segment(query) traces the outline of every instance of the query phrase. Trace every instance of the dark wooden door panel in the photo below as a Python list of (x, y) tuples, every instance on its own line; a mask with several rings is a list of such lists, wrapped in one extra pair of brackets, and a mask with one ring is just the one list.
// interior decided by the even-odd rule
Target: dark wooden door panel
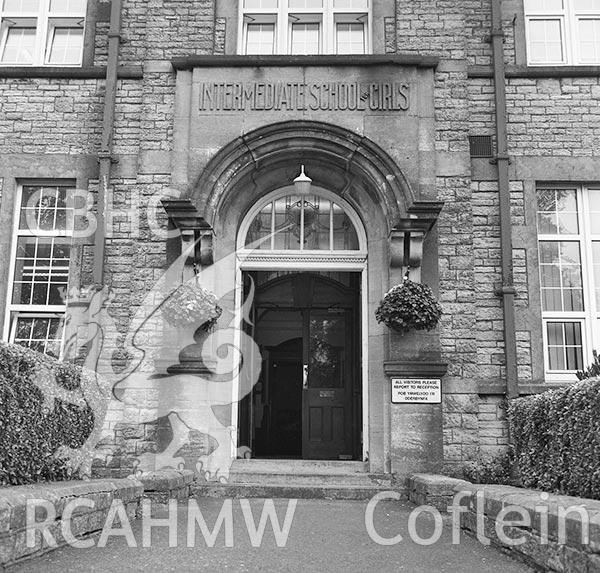
[(351, 425), (352, 411), (353, 367), (348, 362), (352, 342), (351, 333), (351, 319), (352, 309), (338, 309), (334, 312), (324, 309), (309, 309), (305, 318), (304, 357), (308, 375), (303, 392), (303, 457), (315, 459), (335, 459), (352, 454), (352, 430)]

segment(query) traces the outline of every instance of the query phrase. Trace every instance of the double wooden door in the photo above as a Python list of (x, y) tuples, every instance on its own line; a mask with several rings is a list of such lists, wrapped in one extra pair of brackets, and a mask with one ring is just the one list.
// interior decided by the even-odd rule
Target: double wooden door
[(261, 379), (250, 404), (254, 443), (252, 449), (260, 457), (301, 457), (305, 459), (356, 459), (359, 455), (360, 396), (359, 367), (358, 277), (344, 277), (346, 284), (314, 274), (295, 273), (257, 290), (255, 309), (255, 338), (261, 349), (263, 360)]

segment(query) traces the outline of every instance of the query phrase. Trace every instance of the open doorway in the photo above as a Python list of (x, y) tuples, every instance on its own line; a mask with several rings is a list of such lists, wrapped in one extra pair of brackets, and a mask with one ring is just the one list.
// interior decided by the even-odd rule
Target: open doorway
[(262, 359), (261, 377), (251, 393), (239, 404), (239, 445), (249, 447), (254, 458), (265, 458), (349, 460), (362, 458), (361, 436), (362, 420), (360, 294), (361, 272), (341, 272), (251, 271), (243, 273), (244, 286), (247, 291), (253, 282), (256, 289), (252, 314), (252, 336), (260, 348)]

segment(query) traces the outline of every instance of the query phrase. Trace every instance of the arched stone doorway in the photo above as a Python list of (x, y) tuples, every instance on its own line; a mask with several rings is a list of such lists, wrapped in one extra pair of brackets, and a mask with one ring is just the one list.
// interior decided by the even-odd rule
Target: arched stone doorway
[[(251, 212), (267, 195), (290, 185), (304, 164), (316, 188), (343, 203), (356, 215), (358, 226), (364, 230), (364, 268), (349, 268), (347, 272), (361, 272), (360, 311), (363, 348), (361, 373), (363, 405), (362, 458), (368, 459), (370, 471), (389, 471), (392, 445), (390, 414), (389, 382), (383, 363), (389, 359), (390, 336), (387, 330), (376, 322), (374, 312), (384, 293), (402, 278), (403, 264), (420, 265), (420, 251), (408, 248), (417, 237), (422, 237), (435, 220), (439, 207), (439, 203), (418, 201), (401, 171), (389, 155), (368, 138), (340, 127), (318, 122), (291, 121), (259, 128), (232, 141), (215, 154), (205, 167), (191, 191), (188, 202), (198, 215), (212, 253), (205, 261), (231, 259), (229, 267), (220, 266), (215, 281), (220, 284), (218, 291), (228, 293), (224, 303), (238, 309), (242, 298), (243, 270), (236, 255), (240, 228)], [(331, 271), (331, 259), (314, 257), (311, 268), (302, 265), (306, 262), (288, 254), (279, 258), (283, 269), (296, 272)], [(231, 423), (239, 425), (235, 404)], [(350, 257), (350, 266), (357, 261)]]
[(262, 356), (261, 377), (249, 395), (241, 402), (237, 419), (238, 445), (249, 449), (253, 457), (341, 460), (364, 460), (368, 455), (361, 439), (368, 438), (368, 394), (363, 392), (363, 380), (369, 375), (366, 369), (368, 349), (366, 330), (362, 328), (362, 310), (368, 304), (365, 294), (367, 259), (367, 241), (361, 220), (344, 199), (313, 185), (310, 195), (299, 195), (293, 186), (287, 186), (265, 196), (251, 208), (240, 227), (237, 244), (237, 282), (244, 285), (244, 304), (252, 304), (248, 329)]

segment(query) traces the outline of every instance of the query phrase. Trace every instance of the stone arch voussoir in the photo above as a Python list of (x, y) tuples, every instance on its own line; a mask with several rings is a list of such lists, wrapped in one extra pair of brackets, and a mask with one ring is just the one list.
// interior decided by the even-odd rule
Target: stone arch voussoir
[(200, 213), (209, 223), (213, 223), (219, 210), (225, 208), (229, 197), (241, 190), (249, 192), (257, 188), (264, 194), (291, 182), (298, 173), (300, 164), (305, 163), (315, 184), (339, 194), (360, 209), (361, 205), (361, 194), (366, 193), (380, 206), (391, 229), (413, 203), (414, 197), (411, 189), (400, 169), (387, 153), (370, 139), (344, 128), (326, 123), (310, 121), (288, 121), (259, 128), (235, 139), (219, 151), (206, 166), (193, 190), (191, 199), (196, 205)]

